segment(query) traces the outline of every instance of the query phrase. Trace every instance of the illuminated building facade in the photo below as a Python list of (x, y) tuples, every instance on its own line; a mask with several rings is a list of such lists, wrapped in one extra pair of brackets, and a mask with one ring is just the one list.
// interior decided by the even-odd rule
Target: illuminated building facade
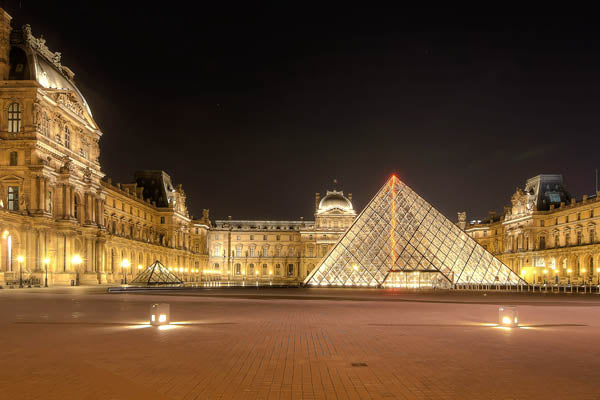
[(315, 221), (279, 221), (217, 220), (209, 233), (209, 247), (210, 255), (208, 273), (211, 280), (226, 280), (256, 282), (299, 282), (303, 280), (351, 224), (356, 216), (351, 200), (351, 194), (347, 197), (340, 191), (327, 191), (323, 199), (318, 192), (315, 197)]
[(304, 282), (311, 286), (346, 286), (395, 287), (450, 287), (456, 285), (518, 285), (524, 283), (522, 279), (396, 177), (392, 175), (328, 254), (310, 274)]
[(466, 213), (459, 213), (458, 225), (482, 245), (529, 282), (546, 283), (597, 283), (599, 278), (598, 267), (600, 260), (600, 246), (597, 227), (600, 223), (600, 202), (597, 194), (576, 199), (571, 196), (565, 188), (562, 176), (545, 174), (528, 179), (523, 188), (517, 188), (511, 199), (511, 206), (506, 206), (503, 215), (497, 215), (492, 211), (487, 219), (467, 222)]
[(186, 210), (184, 189), (173, 185), (169, 176), (161, 171), (143, 171), (136, 173), (134, 183), (121, 185), (105, 180), (98, 161), (101, 132), (85, 99), (74, 83), (74, 72), (61, 64), (60, 53), (49, 51), (44, 39), (34, 37), (28, 24), (19, 29), (12, 29), (10, 16), (0, 8), (0, 227), (2, 231), (0, 242), (0, 283), (13, 283), (23, 278), (44, 284), (47, 276), (49, 284), (92, 284), (120, 282), (133, 277), (141, 266), (145, 267), (155, 260), (161, 260), (186, 281), (199, 280), (201, 267), (206, 264), (206, 245), (209, 223), (207, 210), (201, 220), (193, 221)]

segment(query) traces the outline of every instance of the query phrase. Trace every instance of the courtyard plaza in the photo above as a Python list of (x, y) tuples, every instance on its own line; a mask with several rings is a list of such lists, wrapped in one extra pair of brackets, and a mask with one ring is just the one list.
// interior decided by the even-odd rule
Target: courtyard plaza
[[(600, 344), (600, 296), (593, 294), (546, 294), (485, 292), (413, 292), (391, 289), (236, 288), (107, 293), (106, 287), (58, 287), (0, 290), (0, 336), (4, 347), (0, 359), (0, 397), (10, 399), (375, 399), (386, 398), (409, 399), (475, 399), (600, 398)], [(148, 325), (151, 303), (169, 303), (171, 324), (161, 328)], [(509, 328), (497, 326), (499, 305), (517, 306), (521, 328)]]

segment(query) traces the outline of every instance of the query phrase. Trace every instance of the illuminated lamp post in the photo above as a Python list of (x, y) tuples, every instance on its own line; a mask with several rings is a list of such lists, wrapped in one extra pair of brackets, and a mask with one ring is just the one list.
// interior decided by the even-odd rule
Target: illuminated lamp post
[(121, 263), (122, 273), (123, 276), (124, 274), (124, 284), (127, 285), (127, 269), (130, 265), (130, 261), (127, 259), (123, 259)]
[(20, 288), (23, 288), (22, 270), (22, 262), (24, 261), (24, 257), (20, 255), (17, 258), (17, 262), (18, 260), (20, 274), (19, 285)]
[(50, 258), (46, 257), (43, 261), (44, 261), (45, 269), (45, 282), (44, 287), (48, 287), (48, 266), (50, 262)]
[(77, 254), (75, 254), (72, 258), (72, 264), (76, 265), (75, 266), (76, 277), (75, 284), (77, 287), (79, 284), (79, 266), (82, 262), (82, 258)]
[(547, 269), (544, 269), (543, 271), (544, 281), (544, 285), (546, 285), (547, 281), (546, 282)]
[(570, 269), (568, 269), (567, 272), (569, 275), (568, 274), (569, 281), (568, 279), (569, 286), (571, 283), (571, 276), (572, 270)]

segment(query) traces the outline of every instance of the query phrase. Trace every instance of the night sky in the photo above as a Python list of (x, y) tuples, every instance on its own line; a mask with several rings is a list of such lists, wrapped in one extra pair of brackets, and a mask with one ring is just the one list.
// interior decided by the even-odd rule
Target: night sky
[(393, 172), (455, 222), (457, 211), (467, 210), (469, 219), (485, 217), (490, 209), (502, 210), (517, 186), (523, 186), (526, 179), (541, 173), (563, 173), (568, 190), (577, 197), (594, 192), (594, 170), (598, 167), (600, 90), (600, 34), (596, 25), (574, 17), (452, 16), (449, 10), (428, 11), (350, 8), (312, 9), (307, 5), (242, 8), (227, 2), (220, 8), (188, 8), (189, 2), (164, 2), (162, 9), (149, 3), (105, 2), (93, 7), (81, 2), (38, 2), (24, 0), (0, 2), (13, 16), (13, 28), (29, 22), (35, 36), (44, 35), (51, 50), (63, 53), (63, 64), (75, 71), (75, 78), (104, 134), (101, 143), (101, 166), (114, 182), (130, 182), (136, 169), (162, 169), (185, 188), (191, 213), (200, 217), (202, 208), (210, 208), (212, 218), (283, 219), (312, 218), (315, 192), (336, 187), (352, 194), (358, 211)]

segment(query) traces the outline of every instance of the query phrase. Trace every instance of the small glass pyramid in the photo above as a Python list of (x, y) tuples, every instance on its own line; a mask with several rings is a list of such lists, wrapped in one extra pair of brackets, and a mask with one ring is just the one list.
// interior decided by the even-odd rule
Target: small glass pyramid
[(183, 281), (181, 280), (157, 260), (143, 271), (136, 275), (131, 282), (131, 285), (144, 286), (183, 286)]
[(360, 286), (383, 287), (447, 287), (457, 284), (527, 285), (522, 279), (504, 264), (397, 178), (393, 175), (382, 187), (320, 264), (305, 279), (304, 284), (311, 286)]

